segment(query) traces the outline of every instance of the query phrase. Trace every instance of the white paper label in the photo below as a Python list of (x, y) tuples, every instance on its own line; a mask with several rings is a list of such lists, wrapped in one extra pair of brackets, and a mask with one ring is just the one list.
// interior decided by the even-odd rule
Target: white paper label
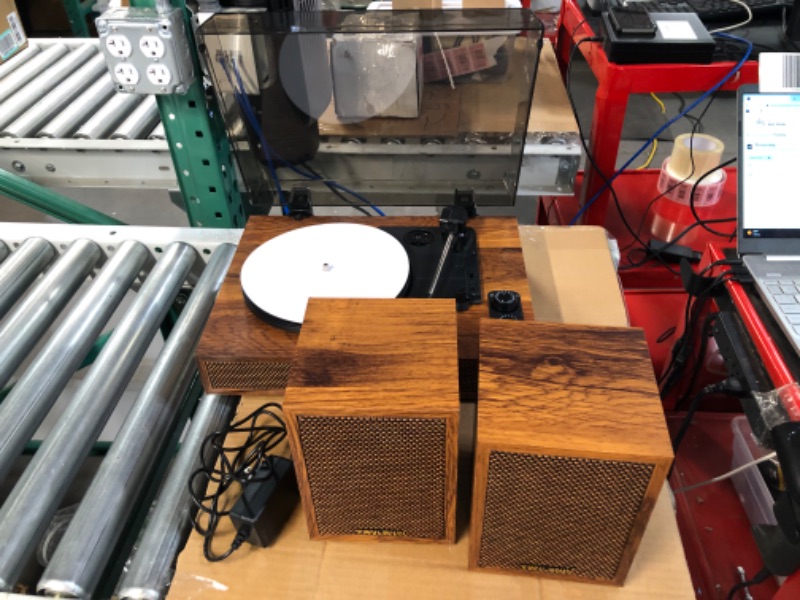
[(656, 20), (656, 24), (661, 36), (665, 40), (696, 40), (697, 36), (694, 31), (689, 21)]
[(800, 91), (800, 53), (760, 53), (759, 58), (759, 91), (764, 92), (795, 92)]

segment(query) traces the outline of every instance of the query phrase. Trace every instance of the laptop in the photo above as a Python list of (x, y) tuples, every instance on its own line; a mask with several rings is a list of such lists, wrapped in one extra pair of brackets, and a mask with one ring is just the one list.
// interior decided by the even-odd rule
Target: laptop
[(800, 92), (760, 93), (756, 86), (747, 85), (740, 88), (738, 95), (739, 133), (738, 202), (737, 237), (738, 252), (755, 281), (759, 293), (796, 351), (800, 354)]

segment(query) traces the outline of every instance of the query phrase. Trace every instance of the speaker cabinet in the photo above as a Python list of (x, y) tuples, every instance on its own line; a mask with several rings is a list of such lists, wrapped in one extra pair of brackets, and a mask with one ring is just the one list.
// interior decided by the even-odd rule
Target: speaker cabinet
[(641, 330), (539, 323), (483, 320), (481, 324), (479, 389), (469, 567), (507, 573), (529, 574), (622, 586), (672, 459), (671, 446), (645, 340)]
[(356, 300), (313, 298), (309, 302), (285, 396), (284, 411), (310, 536), (314, 539), (369, 539), (455, 542), (455, 502), (459, 406), (455, 301), (426, 299)]

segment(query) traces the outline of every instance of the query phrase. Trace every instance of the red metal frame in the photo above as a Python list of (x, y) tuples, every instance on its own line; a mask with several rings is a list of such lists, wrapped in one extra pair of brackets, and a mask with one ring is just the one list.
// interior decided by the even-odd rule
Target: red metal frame
[[(762, 568), (763, 561), (751, 532), (750, 522), (731, 481), (725, 481), (675, 495), (676, 516), (691, 576), (698, 599), (720, 600), (726, 597), (729, 589), (740, 580), (735, 567), (743, 566), (751, 578)], [(702, 412), (697, 414), (676, 456), (675, 464), (669, 482), (673, 490), (704, 481), (729, 470), (731, 466), (733, 432), (730, 423), (735, 414)], [(755, 600), (772, 599), (779, 588), (771, 577), (762, 584), (753, 587), (750, 592)], [(672, 413), (666, 419), (673, 435), (682, 423), (686, 413)], [(735, 597), (741, 600), (745, 597), (741, 593)]]
[[(598, 81), (589, 144), (598, 166), (607, 177), (615, 172), (618, 149), (621, 138), (623, 122), (629, 95), (638, 93), (701, 92), (710, 89), (735, 67), (735, 62), (717, 62), (706, 65), (668, 64), (618, 65), (609, 61), (600, 43), (587, 43), (580, 46), (580, 50)], [(560, 67), (564, 75), (572, 48), (580, 39), (597, 35), (588, 24), (576, 0), (563, 0), (556, 35), (556, 52)], [(610, 197), (607, 191), (601, 194), (583, 216), (584, 224), (604, 225)], [(733, 90), (744, 84), (758, 82), (758, 68), (755, 60), (747, 63), (720, 89)], [(591, 170), (587, 175), (583, 196), (584, 201), (594, 196), (604, 186), (601, 178)]]
[[(738, 311), (771, 380), (773, 385), (776, 389), (797, 382), (785, 362), (782, 353), (774, 342), (745, 291), (739, 283), (730, 280), (724, 283)], [(800, 421), (800, 395), (783, 397), (783, 405), (792, 420)], [(725, 256), (722, 249), (712, 244), (708, 249), (711, 261), (723, 260)]]

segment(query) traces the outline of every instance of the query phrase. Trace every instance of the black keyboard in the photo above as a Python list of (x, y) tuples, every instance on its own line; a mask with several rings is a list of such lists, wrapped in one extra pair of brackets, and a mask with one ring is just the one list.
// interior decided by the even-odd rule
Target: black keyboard
[[(615, 4), (640, 6), (650, 13), (664, 13), (695, 12), (703, 22), (744, 20), (747, 16), (745, 9), (741, 6), (729, 0), (629, 0), (625, 2), (621, 0), (615, 0)], [(754, 17), (780, 14), (781, 10), (786, 7), (791, 7), (793, 0), (742, 0), (751, 10)]]

